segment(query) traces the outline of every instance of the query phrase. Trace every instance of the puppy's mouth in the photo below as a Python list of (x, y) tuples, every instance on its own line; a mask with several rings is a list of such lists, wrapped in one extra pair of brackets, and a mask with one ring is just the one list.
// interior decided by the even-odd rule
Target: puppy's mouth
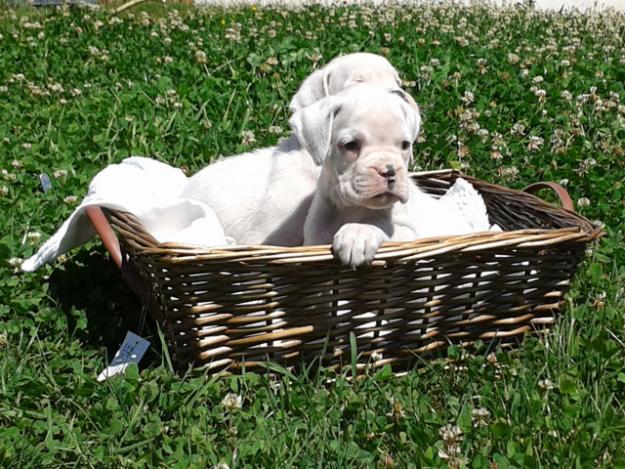
[(407, 198), (403, 197), (399, 194), (391, 190), (387, 190), (366, 199), (366, 205), (371, 208), (375, 208), (382, 209), (387, 208), (399, 201), (403, 203), (407, 202)]

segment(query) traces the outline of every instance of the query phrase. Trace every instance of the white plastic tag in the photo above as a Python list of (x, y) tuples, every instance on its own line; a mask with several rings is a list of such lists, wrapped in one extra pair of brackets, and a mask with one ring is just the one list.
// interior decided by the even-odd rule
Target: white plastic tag
[(97, 377), (97, 381), (101, 382), (110, 377), (124, 372), (130, 363), (139, 363), (145, 353), (150, 345), (150, 342), (137, 335), (132, 332), (128, 331), (122, 344), (108, 367), (103, 370)]

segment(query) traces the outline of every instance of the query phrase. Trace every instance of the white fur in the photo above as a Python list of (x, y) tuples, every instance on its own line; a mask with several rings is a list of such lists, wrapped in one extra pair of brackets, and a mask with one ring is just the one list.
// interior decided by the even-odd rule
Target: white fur
[(401, 83), (398, 73), (385, 57), (371, 53), (354, 53), (334, 58), (322, 68), (314, 72), (304, 81), (291, 101), (289, 108), (292, 113), (296, 112), (310, 105), (323, 98), (340, 92), (351, 85), (359, 83), (371, 83), (389, 89), (401, 89)]
[[(262, 149), (255, 152), (229, 157), (210, 165), (191, 177), (184, 193), (185, 197), (201, 200), (214, 209), (227, 234), (240, 244), (268, 244), (288, 246), (303, 245), (303, 226), (321, 170), (318, 166), (325, 156), (327, 142), (320, 141), (329, 133), (307, 133), (305, 142), (300, 131), (300, 139), (293, 136), (279, 146)], [(291, 126), (317, 128), (306, 120), (313, 117), (309, 112), (305, 115), (296, 112), (330, 95), (334, 94), (361, 82), (372, 83), (387, 89), (402, 93), (398, 73), (384, 57), (367, 53), (355, 53), (335, 58), (322, 69), (315, 72), (303, 83), (291, 102), (290, 107), (294, 114)], [(405, 99), (416, 109), (415, 101), (405, 94)], [(365, 91), (359, 97), (365, 104), (368, 98)], [(331, 105), (330, 101), (324, 101), (320, 107)]]
[[(327, 98), (303, 109), (292, 117), (292, 123), (298, 137), (311, 153), (317, 153), (317, 159), (323, 162), (321, 174), (304, 228), (304, 243), (308, 245), (332, 243), (335, 254), (341, 262), (355, 268), (372, 260), (381, 243), (388, 240), (413, 240), (420, 236), (419, 203), (425, 195), (413, 184), (408, 175), (407, 168), (412, 152), (412, 143), (418, 135), (421, 120), (419, 114), (403, 97), (368, 84), (362, 84), (348, 88), (337, 96)], [(322, 142), (315, 148), (308, 148), (311, 141)], [(349, 149), (353, 142), (357, 142), (357, 149)]]
[(311, 156), (299, 146), (296, 138), (291, 138), (279, 146), (262, 149), (254, 152), (226, 158), (208, 166), (190, 178), (184, 193), (184, 197), (203, 201), (214, 210), (226, 233), (239, 244), (267, 244), (285, 246), (297, 246), (303, 243), (302, 227), (309, 207), (320, 170), (312, 161)]

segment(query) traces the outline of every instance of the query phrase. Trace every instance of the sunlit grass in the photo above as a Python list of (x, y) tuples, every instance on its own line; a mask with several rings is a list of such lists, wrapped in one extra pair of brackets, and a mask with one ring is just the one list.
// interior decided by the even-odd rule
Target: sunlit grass
[[(625, 219), (625, 49), (622, 15), (552, 15), (524, 10), (450, 6), (403, 8), (308, 8), (294, 12), (248, 7), (237, 10), (199, 10), (150, 2), (117, 17), (106, 10), (0, 10), (0, 295), (0, 467), (209, 467), (223, 462), (232, 467), (445, 467), (612, 467), (625, 465), (625, 367), (623, 223)], [(405, 377), (395, 377), (385, 368), (354, 381), (322, 371), (292, 375), (274, 370), (276, 379), (252, 375), (219, 379), (208, 376), (174, 376), (158, 348), (158, 336), (141, 326), (140, 307), (95, 243), (36, 274), (21, 275), (15, 268), (68, 216), (97, 170), (134, 153), (153, 156), (193, 172), (217, 157), (273, 144), (288, 134), (288, 101), (308, 73), (338, 54), (359, 50), (385, 54), (401, 72), (405, 85), (422, 107), (425, 124), (415, 156), (417, 169), (456, 167), (481, 178), (518, 188), (541, 179), (565, 184), (583, 215), (606, 222), (608, 236), (588, 253), (558, 325), (540, 339), (530, 337), (517, 351), (505, 352), (483, 347), (474, 356), (452, 347), (446, 359), (425, 362)], [(125, 378), (96, 383), (95, 378), (111, 353), (129, 327), (148, 336), (153, 344), (144, 370), (130, 369)], [(54, 190), (43, 194), (36, 176), (49, 174)]]

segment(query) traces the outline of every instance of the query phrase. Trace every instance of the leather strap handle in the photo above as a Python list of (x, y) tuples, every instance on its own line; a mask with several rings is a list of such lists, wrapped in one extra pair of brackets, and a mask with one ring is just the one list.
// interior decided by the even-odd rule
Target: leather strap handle
[[(145, 303), (149, 303), (150, 308), (153, 301), (147, 297), (147, 290), (146, 286), (133, 263), (128, 257), (122, 254), (120, 245), (115, 233), (109, 223), (100, 206), (90, 206), (85, 209), (88, 217), (93, 225), (103, 244), (120, 270), (123, 277), (136, 295)], [(156, 312), (154, 308), (151, 309)]]
[(570, 196), (564, 187), (554, 182), (536, 182), (524, 188), (523, 191), (531, 194), (535, 194), (538, 190), (545, 189), (549, 189), (553, 191), (558, 197), (563, 208), (569, 210), (574, 211), (574, 205), (572, 200)]
[(93, 226), (116, 265), (120, 268), (122, 267), (122, 256), (120, 246), (117, 238), (102, 210), (99, 206), (88, 206), (85, 210)]

